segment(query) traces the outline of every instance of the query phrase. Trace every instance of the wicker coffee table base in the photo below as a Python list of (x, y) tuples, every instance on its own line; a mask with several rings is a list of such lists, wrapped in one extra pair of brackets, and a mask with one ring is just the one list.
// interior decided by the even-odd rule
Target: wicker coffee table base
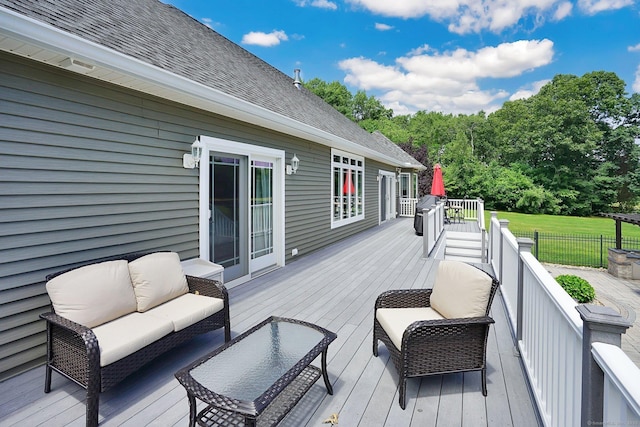
[(260, 427), (272, 427), (278, 424), (299, 401), (304, 395), (322, 375), (322, 370), (314, 366), (310, 365), (303, 370), (268, 406), (256, 419), (241, 414), (223, 410), (212, 406), (208, 406), (197, 415), (197, 425), (209, 427), (214, 426), (237, 427), (253, 426)]

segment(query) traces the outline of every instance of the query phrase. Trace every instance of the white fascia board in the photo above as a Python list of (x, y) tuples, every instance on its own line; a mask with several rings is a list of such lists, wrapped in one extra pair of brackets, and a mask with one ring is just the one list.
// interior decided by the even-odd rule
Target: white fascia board
[[(0, 33), (43, 49), (76, 58), (98, 67), (118, 72), (155, 87), (181, 95), (184, 103), (193, 102), (193, 106), (241, 121), (253, 124), (327, 146), (344, 150), (397, 167), (406, 166), (398, 160), (330, 133), (300, 122), (173, 73), (80, 37), (0, 6)], [(158, 96), (149, 88), (146, 92)]]

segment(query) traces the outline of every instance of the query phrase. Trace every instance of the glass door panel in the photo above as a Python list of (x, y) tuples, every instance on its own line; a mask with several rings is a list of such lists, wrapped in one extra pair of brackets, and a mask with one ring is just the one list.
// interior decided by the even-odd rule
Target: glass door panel
[(246, 178), (246, 159), (228, 155), (214, 155), (210, 159), (210, 205), (211, 209), (210, 218), (210, 255), (211, 261), (225, 267), (225, 280), (229, 281), (242, 276), (248, 274), (247, 245)]
[(273, 167), (274, 163), (269, 161), (251, 160), (251, 226), (251, 270), (256, 271), (275, 264), (276, 260), (274, 250), (274, 222), (273, 189)]

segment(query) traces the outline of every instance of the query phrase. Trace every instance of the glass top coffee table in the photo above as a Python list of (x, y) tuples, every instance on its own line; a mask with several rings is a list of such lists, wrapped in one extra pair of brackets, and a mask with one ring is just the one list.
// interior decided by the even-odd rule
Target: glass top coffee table
[[(177, 372), (175, 376), (186, 389), (190, 407), (190, 426), (198, 425), (209, 426), (272, 426), (280, 422), (318, 379), (322, 375), (328, 394), (334, 394), (326, 370), (327, 347), (336, 338), (336, 334), (311, 323), (286, 318), (270, 317), (217, 349)], [(199, 414), (196, 409), (196, 398), (208, 405)], [(310, 364), (321, 353), (321, 369)]]

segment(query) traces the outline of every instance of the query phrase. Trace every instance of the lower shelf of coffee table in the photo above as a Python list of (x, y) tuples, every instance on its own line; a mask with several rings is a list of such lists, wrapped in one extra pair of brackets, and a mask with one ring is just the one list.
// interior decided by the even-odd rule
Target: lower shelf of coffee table
[[(279, 423), (322, 375), (321, 369), (311, 365), (307, 367), (280, 393), (274, 399), (257, 418), (256, 427), (272, 427)], [(208, 406), (197, 415), (197, 425), (210, 427), (214, 426), (235, 427), (245, 427), (245, 415), (225, 410), (212, 406)]]

